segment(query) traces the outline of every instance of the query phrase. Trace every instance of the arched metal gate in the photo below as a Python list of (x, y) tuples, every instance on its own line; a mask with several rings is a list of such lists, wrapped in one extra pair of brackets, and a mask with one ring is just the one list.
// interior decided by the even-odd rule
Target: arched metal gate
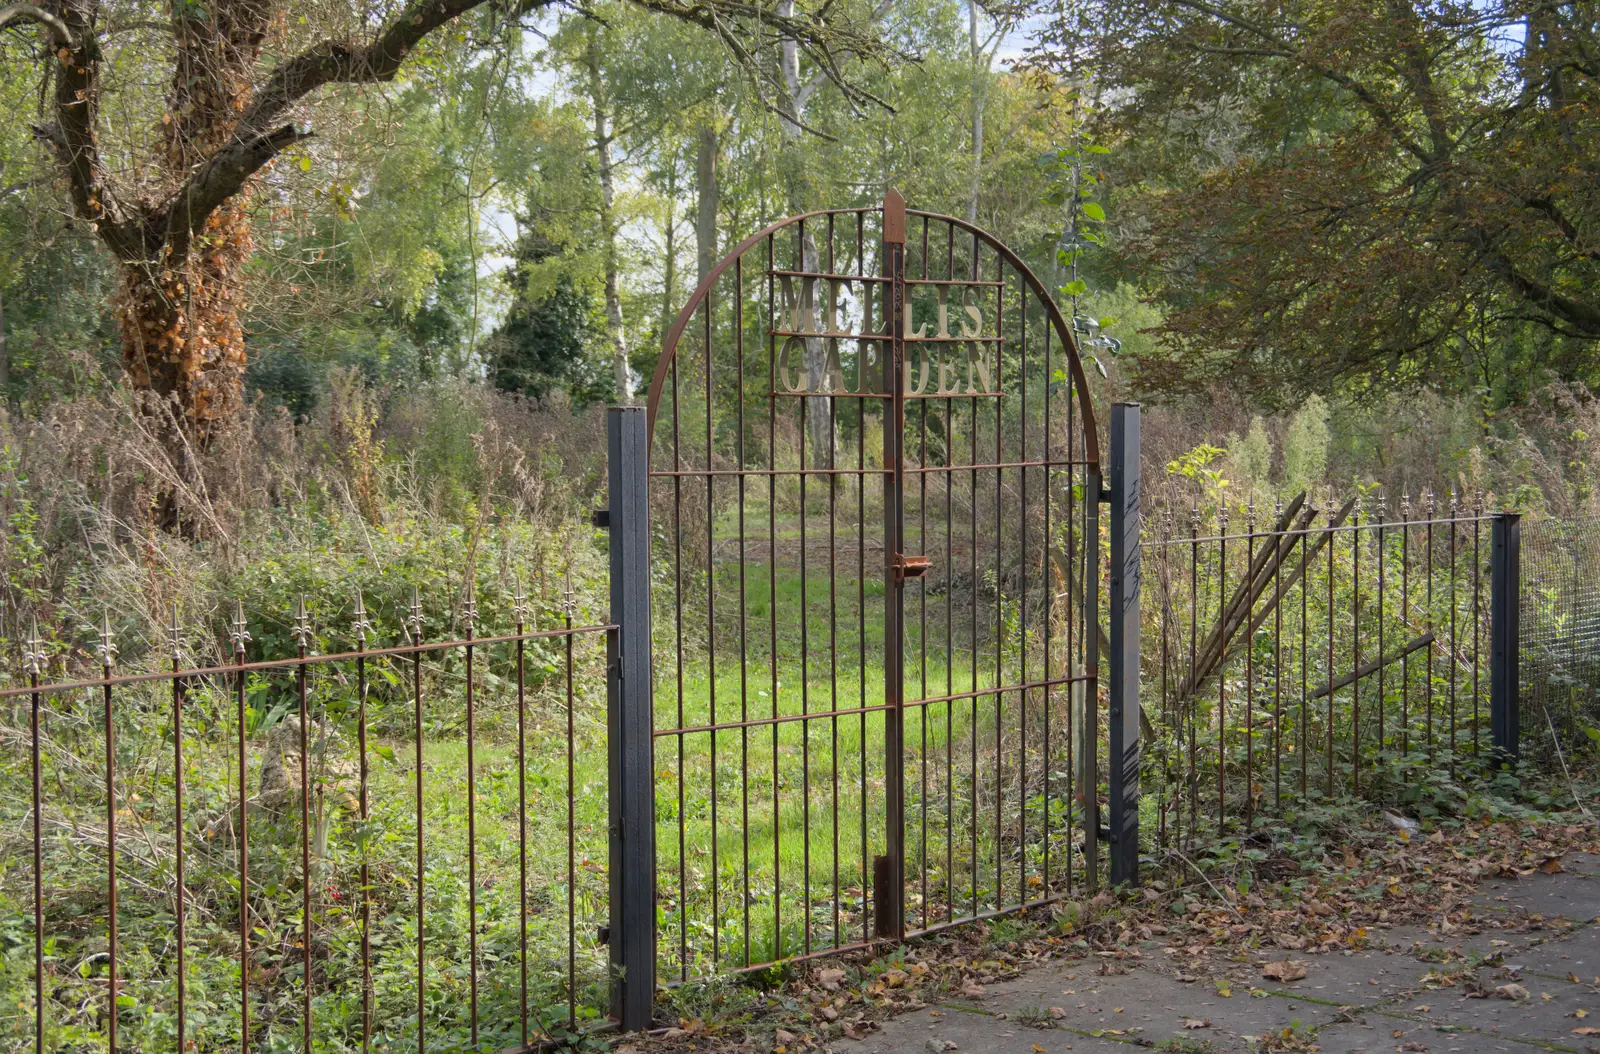
[(1096, 882), (1095, 725), (1083, 701), (1095, 699), (1098, 561), (1099, 442), (1084, 372), (1066, 320), (1026, 264), (996, 239), (962, 219), (910, 210), (893, 190), (881, 207), (821, 211), (784, 220), (748, 238), (705, 276), (669, 331), (648, 399), (653, 656), (656, 968), (663, 982), (902, 937), (1063, 897)]

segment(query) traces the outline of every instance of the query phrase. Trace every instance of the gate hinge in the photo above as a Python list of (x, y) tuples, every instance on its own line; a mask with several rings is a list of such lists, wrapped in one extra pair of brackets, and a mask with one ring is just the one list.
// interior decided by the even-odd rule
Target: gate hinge
[(601, 508), (592, 510), (591, 515), (591, 523), (593, 527), (604, 530), (610, 528), (610, 523), (609, 508)]
[(926, 556), (906, 556), (899, 553), (894, 554), (893, 567), (896, 577), (900, 579), (920, 578), (931, 568), (931, 560)]

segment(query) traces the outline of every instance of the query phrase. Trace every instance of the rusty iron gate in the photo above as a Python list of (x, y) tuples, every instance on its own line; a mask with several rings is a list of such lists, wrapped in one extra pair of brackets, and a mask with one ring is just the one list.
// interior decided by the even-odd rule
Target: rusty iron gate
[(1027, 264), (992, 236), (962, 219), (908, 209), (892, 189), (882, 205), (793, 216), (752, 235), (706, 274), (668, 332), (647, 403), (653, 710), (653, 967), (665, 983), (913, 935), (1062, 898), (1097, 883), (1096, 743), (1097, 625), (1101, 482), (1098, 432), (1084, 372), (1067, 321)]

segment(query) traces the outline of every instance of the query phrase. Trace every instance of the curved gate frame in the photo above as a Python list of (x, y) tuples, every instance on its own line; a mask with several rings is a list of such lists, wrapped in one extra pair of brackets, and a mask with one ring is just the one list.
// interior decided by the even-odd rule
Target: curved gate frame
[[(1074, 437), (1083, 444), (1081, 458), (1069, 452), (1066, 461), (1051, 461), (1048, 435), (1045, 440), (1045, 457), (1042, 460), (1027, 460), (1026, 423), (1022, 445), (1023, 455), (1017, 462), (1006, 464), (997, 456), (995, 465), (979, 465), (975, 456), (971, 465), (950, 465), (941, 470), (953, 479), (953, 470), (971, 471), (974, 505), (977, 497), (977, 468), (995, 470), (996, 528), (999, 529), (1000, 475), (1005, 470), (1021, 470), (1024, 507), (1026, 504), (1028, 469), (1042, 469), (1045, 476), (1045, 529), (1048, 532), (1052, 466), (1082, 466), (1082, 497), (1068, 500), (1069, 509), (1080, 508), (1084, 540), (1098, 538), (1098, 505), (1100, 499), (1102, 478), (1097, 422), (1086, 376), (1072, 332), (1056, 303), (1025, 262), (990, 233), (958, 217), (907, 209), (900, 193), (890, 188), (881, 207), (821, 210), (780, 220), (743, 240), (705, 275), (674, 321), (663, 342), (663, 351), (648, 391), (646, 431), (650, 450), (650, 476), (652, 480), (672, 478), (681, 504), (681, 483), (685, 477), (701, 475), (707, 479), (707, 517), (706, 565), (712, 579), (706, 593), (712, 598), (706, 635), (711, 647), (711, 721), (686, 726), (683, 715), (682, 588), (681, 566), (675, 572), (679, 591), (674, 598), (678, 606), (679, 662), (678, 662), (678, 710), (680, 710), (676, 727), (662, 727), (656, 719), (656, 737), (674, 737), (678, 744), (678, 814), (679, 865), (681, 870), (685, 850), (683, 844), (684, 819), (683, 739), (690, 733), (709, 733), (711, 739), (712, 866), (710, 886), (713, 906), (718, 902), (716, 852), (717, 853), (717, 731), (742, 734), (746, 759), (748, 759), (750, 729), (769, 724), (773, 726), (772, 739), (774, 839), (778, 838), (778, 724), (789, 719), (778, 715), (775, 700), (772, 718), (751, 720), (741, 707), (740, 720), (719, 722), (716, 717), (716, 642), (714, 569), (709, 540), (715, 529), (711, 527), (712, 503), (710, 489), (713, 476), (737, 477), (740, 483), (739, 525), (741, 554), (739, 565), (741, 678), (743, 673), (744, 583), (744, 488), (745, 476), (768, 477), (775, 505), (778, 470), (774, 452), (772, 467), (765, 470), (747, 468), (743, 444), (745, 386), (743, 329), (743, 257), (765, 241), (768, 245), (765, 273), (768, 285), (768, 323), (765, 336), (771, 358), (768, 374), (776, 372), (777, 340), (789, 342), (798, 337), (819, 338), (821, 343), (831, 339), (828, 332), (833, 306), (828, 308), (830, 319), (816, 327), (816, 331), (795, 332), (781, 328), (773, 294), (778, 274), (799, 278), (803, 299), (810, 295), (803, 291), (820, 285), (827, 278), (848, 278), (866, 285), (876, 283), (883, 288), (882, 330), (867, 331), (867, 324), (871, 321), (871, 296), (864, 311), (862, 333), (833, 333), (831, 337), (848, 338), (861, 343), (857, 374), (860, 376), (860, 391), (816, 392), (815, 394), (830, 400), (848, 395), (862, 399), (887, 399), (887, 423), (883, 426), (884, 449), (881, 469), (871, 469), (872, 474), (882, 475), (884, 515), (884, 578), (886, 597), (884, 605), (884, 700), (881, 706), (868, 706), (863, 689), (862, 706), (840, 710), (836, 696), (833, 710), (809, 711), (801, 718), (809, 758), (811, 720), (832, 718), (837, 746), (839, 716), (859, 714), (864, 745), (867, 713), (881, 711), (885, 734), (884, 779), (885, 853), (874, 861), (871, 905), (866, 904), (866, 890), (861, 891), (863, 924), (869, 912), (876, 917), (871, 932), (862, 932), (860, 941), (846, 942), (839, 939), (840, 930), (838, 840), (839, 814), (836, 800), (834, 817), (834, 904), (833, 944), (813, 949), (810, 915), (805, 921), (803, 949), (794, 949), (798, 955), (818, 954), (869, 945), (878, 940), (903, 938), (909, 934), (1061, 899), (1061, 894), (1052, 894), (1049, 887), (1049, 852), (1045, 853), (1045, 895), (1030, 899), (1028, 895), (1028, 862), (1023, 851), (1022, 875), (1018, 880), (1021, 903), (1002, 908), (999, 905), (1004, 877), (998, 874), (999, 851), (996, 850), (996, 911), (979, 912), (975, 854), (973, 861), (973, 913), (965, 918), (955, 918), (954, 897), (948, 906), (949, 919), (944, 923), (929, 925), (926, 860), (923, 865), (923, 926), (908, 929), (906, 917), (907, 857), (905, 828), (905, 724), (908, 707), (922, 705), (926, 713), (927, 704), (936, 702), (953, 709), (957, 699), (972, 696), (973, 725), (977, 726), (977, 695), (986, 694), (1000, 700), (1003, 692), (1015, 690), (1022, 701), (1022, 728), (1024, 770), (1027, 764), (1026, 721), (1029, 692), (1041, 690), (1048, 711), (1051, 689), (1068, 685), (1088, 701), (1084, 720), (1092, 722), (1093, 707), (1097, 698), (1098, 634), (1083, 628), (1097, 625), (1098, 544), (1084, 544), (1080, 563), (1075, 565), (1081, 572), (1078, 586), (1081, 596), (1067, 603), (1081, 603), (1081, 620), (1077, 646), (1081, 648), (1081, 660), (1069, 660), (1069, 675), (1052, 679), (1047, 668), (1045, 677), (1037, 681), (1022, 680), (1024, 683), (988, 686), (986, 693), (980, 693), (974, 673), (974, 692), (919, 700), (905, 698), (905, 591), (907, 578), (916, 578), (927, 568), (927, 559), (906, 554), (905, 485), (908, 476), (904, 434), (906, 433), (906, 404), (919, 398), (943, 398), (943, 369), (940, 370), (940, 396), (922, 396), (920, 389), (926, 386), (927, 360), (932, 353), (925, 345), (923, 380), (917, 392), (907, 391), (909, 379), (908, 348), (919, 343), (919, 336), (910, 332), (908, 288), (915, 285), (982, 285), (999, 287), (996, 297), (1001, 312), (997, 324), (1003, 324), (1005, 294), (1004, 267), (1011, 268), (1023, 287), (1023, 347), (1026, 348), (1026, 297), (1031, 294), (1048, 318), (1048, 334), (1045, 337), (1046, 373), (1050, 373), (1049, 340), (1051, 335), (1059, 342), (1059, 354), (1064, 355), (1069, 390), (1076, 390), (1079, 425), (1074, 429), (1068, 409), (1068, 444)], [(734, 329), (739, 332), (740, 438), (737, 468), (715, 469), (711, 441), (711, 309), (708, 303), (719, 280), (733, 269), (741, 290), (733, 306), (737, 319)], [(697, 314), (705, 307), (707, 361), (705, 410), (707, 422), (706, 467), (697, 470), (684, 470), (677, 465), (677, 375), (680, 348)], [(855, 225), (857, 232), (864, 230), (865, 218), (880, 215), (883, 244), (880, 259), (882, 275), (867, 277), (858, 263), (856, 276), (833, 273), (832, 258), (834, 225), (842, 220)], [(945, 224), (954, 238), (955, 231), (972, 236), (973, 281), (942, 281), (926, 279), (927, 223)], [(829, 249), (827, 267), (813, 261), (802, 247), (800, 265), (786, 272), (779, 271), (773, 259), (771, 246), (777, 233), (797, 228), (804, 244), (806, 224), (812, 224), (813, 232), (819, 224), (828, 224)], [(1078, 801), (1083, 811), (1082, 824), (1086, 832), (1081, 847), (1089, 889), (1094, 885), (1097, 873), (1095, 832), (1098, 830), (1098, 807), (1095, 793), (1083, 795), (1081, 785)], [(674, 464), (670, 469), (657, 466), (656, 434), (669, 381), (674, 387), (672, 423)], [(923, 221), (923, 280), (909, 279), (906, 275), (907, 218)], [(867, 392), (867, 344), (874, 344), (881, 350), (887, 345), (887, 354), (879, 350), (879, 367), (886, 366), (885, 392)], [(747, 829), (744, 835), (745, 873), (744, 918), (744, 966), (751, 966), (750, 899), (749, 884), (750, 841)], [(783, 930), (779, 914), (782, 902), (781, 871), (774, 884), (772, 913), (774, 940), (772, 960), (789, 957), (784, 955)], [(1061, 563), (1074, 563), (1051, 552), (1047, 539), (1043, 564), (1047, 587), (1051, 576), (1059, 583), (1065, 574), (1068, 594), (1072, 593), (1073, 566), (1063, 571)], [(1098, 773), (1095, 756), (1095, 735), (1084, 735), (1073, 764), (1079, 767), (1079, 773)], [(868, 475), (865, 457), (857, 469), (806, 467), (804, 450), (800, 453), (800, 487), (804, 504), (804, 485), (807, 474), (821, 475), (826, 473)], [(995, 254), (997, 281), (978, 281), (977, 274), (981, 247)], [(765, 398), (775, 418), (779, 395), (801, 395), (801, 404), (812, 403), (814, 395), (796, 391), (778, 392), (775, 381)], [(720, 908), (713, 907), (710, 938), (712, 963), (719, 962), (718, 940), (721, 927)], [(688, 919), (682, 920), (682, 978), (688, 979)], [(1003, 372), (1004, 336), (983, 339), (997, 340), (997, 374)], [(979, 541), (975, 518), (972, 535), (974, 580), (977, 580), (977, 549)], [(1070, 896), (1072, 833), (1068, 831), (1066, 881)], [(1003, 391), (978, 392), (971, 361), (967, 364), (971, 391), (989, 395), (1003, 395)], [(804, 596), (805, 524), (801, 522), (802, 597)], [(805, 881), (809, 905), (811, 866), (807, 841)], [(865, 869), (867, 820), (862, 819), (862, 868)], [(865, 803), (867, 786), (865, 772), (867, 760), (863, 744), (862, 802)], [(940, 333), (944, 334), (945, 293), (940, 293)], [(679, 899), (687, 899), (687, 879), (680, 876)], [(773, 565), (767, 573), (776, 578), (776, 544), (769, 555)], [(995, 727), (997, 758), (1002, 735), (997, 715)], [(776, 658), (772, 678), (773, 700), (778, 694)], [(1045, 717), (1045, 750), (1049, 753), (1049, 713)], [(1044, 773), (1045, 799), (1051, 795), (1050, 773)], [(748, 823), (750, 810), (748, 791), (744, 797), (745, 822)], [(1049, 665), (1049, 629), (1045, 628), (1046, 666)], [(806, 791), (807, 838), (809, 839), (809, 785)], [(1027, 413), (1026, 379), (1022, 390), (1023, 414)], [(1071, 617), (1068, 618), (1068, 648), (1073, 647)], [(1049, 838), (1049, 803), (1047, 800), (1044, 823)], [(927, 835), (926, 800), (924, 799), (923, 835)], [(1071, 752), (1071, 717), (1068, 718), (1068, 752)], [(774, 652), (777, 651), (776, 629), (771, 632)], [(1021, 812), (1025, 838), (1027, 824), (1026, 811)], [(1019, 788), (1026, 792), (1026, 775), (1019, 781)], [(973, 430), (977, 425), (976, 401), (973, 409)], [(838, 791), (837, 763), (834, 771), (834, 789)], [(924, 446), (928, 415), (923, 413)], [(772, 858), (775, 868), (779, 866), (777, 847)], [(924, 467), (911, 470), (925, 473), (937, 470)], [(801, 632), (804, 633), (807, 616), (801, 615)], [(774, 626), (776, 623), (776, 604), (770, 613)], [(996, 435), (999, 434), (999, 410), (996, 411)], [(1069, 802), (1067, 824), (1071, 827), (1071, 803)], [(973, 776), (977, 775), (976, 752), (973, 761)], [(862, 431), (865, 431), (865, 409), (862, 410)], [(921, 721), (926, 748), (926, 723)], [(742, 701), (747, 686), (739, 686)], [(926, 787), (926, 759), (923, 772), (924, 788)], [(828, 377), (825, 367), (822, 382), (826, 385)], [(865, 621), (865, 599), (862, 600), (863, 622)], [(1026, 620), (1026, 598), (1023, 601), (1024, 620)], [(658, 890), (658, 901), (667, 899)], [(662, 772), (659, 762), (652, 771)], [(807, 311), (816, 306), (806, 301)], [(924, 697), (926, 694), (926, 672), (924, 672)], [(834, 478), (829, 478), (831, 495)], [(681, 526), (677, 528), (681, 547)], [(864, 657), (865, 626), (862, 635)], [(680, 903), (679, 914), (687, 910)], [(1047, 623), (1052, 613), (1044, 614)], [(652, 674), (652, 699), (655, 679)], [(943, 337), (954, 343), (955, 337)], [(838, 374), (843, 387), (843, 373)], [(996, 660), (997, 683), (999, 660)], [(996, 789), (999, 790), (999, 778), (996, 778)], [(976, 645), (976, 628), (974, 628), (974, 645)], [(1026, 658), (1023, 659), (1023, 669), (1026, 670)], [(858, 506), (864, 511), (865, 501)], [(998, 656), (999, 644), (994, 644)]]

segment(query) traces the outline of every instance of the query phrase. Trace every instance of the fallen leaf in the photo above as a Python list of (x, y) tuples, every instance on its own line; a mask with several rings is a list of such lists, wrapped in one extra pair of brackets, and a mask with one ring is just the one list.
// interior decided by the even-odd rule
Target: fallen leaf
[(1037, 1043), (1032, 1044), (1032, 1049), (1038, 1054), (1045, 1054), (1045, 1048), (1041, 1045)]
[(778, 1029), (775, 1033), (775, 1039), (777, 1043), (786, 1045), (795, 1041), (796, 1035), (784, 1029)]
[(1195, 1030), (1209, 1028), (1210, 1024), (1209, 1019), (1186, 1018), (1183, 1022), (1183, 1027), (1187, 1029), (1193, 1029)]
[(1498, 986), (1494, 990), (1495, 994), (1502, 998), (1520, 1001), (1530, 999), (1530, 992), (1523, 986), (1514, 982)]
[(1307, 971), (1305, 966), (1295, 961), (1289, 960), (1283, 960), (1262, 965), (1262, 973), (1266, 978), (1286, 983), (1302, 979), (1307, 976)]
[(1066, 1016), (1066, 1012), (1064, 1008), (1060, 1007), (1050, 1007), (1048, 1010), (1049, 1016), (1054, 1019), (1061, 1019)]
[(1542, 1001), (1551, 1001), (1554, 997), (1550, 993), (1546, 992), (1541, 992), (1541, 997)]
[(1600, 1036), (1600, 1027), (1588, 1026), (1581, 1026), (1572, 1030), (1572, 1034), (1584, 1036)]
[(1413, 1012), (1422, 1013), (1429, 1013), (1432, 1008), (1431, 1004), (1422, 1004), (1412, 1008)]
[(1195, 975), (1180, 972), (1180, 973), (1175, 974), (1174, 979), (1181, 983), (1192, 983), (1198, 979)]
[(825, 990), (836, 991), (845, 977), (845, 970), (835, 968), (818, 970), (816, 977), (818, 982)]
[(1537, 866), (1537, 870), (1547, 874), (1553, 874), (1563, 872), (1562, 858), (1558, 856), (1548, 857)]
[(1573, 1011), (1571, 1016), (1580, 1020), (1586, 1018), (1588, 1015), (1587, 1011), (1583, 1009), (1578, 1009)]
[(1303, 937), (1288, 935), (1278, 935), (1273, 939), (1279, 947), (1290, 950), (1301, 950), (1305, 948), (1306, 942)]
[(970, 997), (982, 996), (984, 993), (984, 986), (973, 982), (967, 982), (963, 988), (963, 994)]

